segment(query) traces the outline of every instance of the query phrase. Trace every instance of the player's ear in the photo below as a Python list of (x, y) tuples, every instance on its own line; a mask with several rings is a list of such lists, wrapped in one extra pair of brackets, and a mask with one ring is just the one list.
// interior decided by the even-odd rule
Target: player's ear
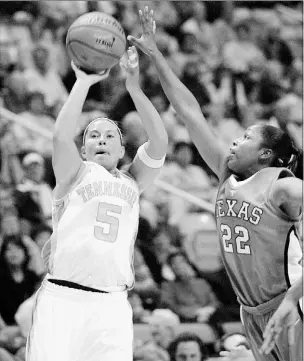
[(261, 150), (260, 159), (263, 163), (267, 163), (268, 161), (270, 164), (271, 159), (273, 156), (273, 152), (272, 150), (267, 148), (264, 148)]
[(122, 145), (121, 147), (119, 159), (122, 159), (124, 157), (125, 153), (125, 147)]
[(82, 145), (80, 152), (82, 159), (84, 160), (88, 159), (86, 157), (85, 147), (86, 146)]

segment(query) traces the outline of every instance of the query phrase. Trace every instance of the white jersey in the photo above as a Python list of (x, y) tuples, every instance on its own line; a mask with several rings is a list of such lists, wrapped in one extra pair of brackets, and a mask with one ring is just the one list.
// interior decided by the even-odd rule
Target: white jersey
[(66, 280), (97, 289), (110, 289), (119, 286), (132, 287), (134, 282), (133, 261), (133, 250), (138, 228), (139, 212), (139, 190), (136, 181), (118, 170), (115, 177), (103, 167), (93, 162), (85, 162), (85, 169), (77, 178), (76, 182), (72, 185), (68, 194), (62, 199), (53, 202), (53, 234), (44, 252), (50, 274), (53, 278)]

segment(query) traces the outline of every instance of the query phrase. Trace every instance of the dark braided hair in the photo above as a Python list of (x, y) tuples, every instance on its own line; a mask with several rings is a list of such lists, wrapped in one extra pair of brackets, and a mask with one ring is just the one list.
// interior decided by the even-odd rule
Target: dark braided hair
[(298, 162), (300, 153), (298, 149), (296, 149), (288, 133), (279, 128), (269, 125), (262, 125), (261, 128), (260, 133), (263, 139), (261, 146), (272, 150), (274, 155), (272, 160), (270, 166), (275, 167), (284, 167), (290, 169), (294, 174), (299, 163)]

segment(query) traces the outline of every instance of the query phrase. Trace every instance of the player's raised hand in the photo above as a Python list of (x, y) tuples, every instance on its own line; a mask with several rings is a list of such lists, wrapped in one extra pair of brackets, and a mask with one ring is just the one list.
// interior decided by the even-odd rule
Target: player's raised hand
[(149, 10), (148, 6), (146, 6), (143, 11), (139, 9), (139, 16), (142, 29), (142, 35), (139, 39), (129, 35), (127, 38), (132, 44), (136, 46), (142, 51), (149, 56), (155, 51), (157, 50), (157, 45), (155, 39), (156, 24), (153, 17), (153, 10)]
[(263, 334), (264, 341), (260, 349), (260, 354), (269, 354), (274, 347), (277, 340), (284, 327), (287, 327), (288, 331), (288, 340), (289, 346), (293, 345), (294, 341), (294, 329), (296, 322), (299, 318), (298, 314), (297, 305), (295, 301), (290, 298), (285, 297), (279, 307), (273, 315), (269, 321), (267, 325)]
[(133, 47), (129, 47), (127, 51), (122, 58), (120, 64), (120, 66), (126, 78), (126, 85), (127, 89), (130, 87), (139, 87), (139, 65), (138, 54), (135, 46), (131, 46)]
[(75, 65), (75, 64), (72, 60), (71, 65), (77, 78), (78, 79), (84, 82), (90, 86), (103, 80), (107, 78), (109, 74), (110, 70), (111, 69), (108, 69), (99, 74), (88, 74)]

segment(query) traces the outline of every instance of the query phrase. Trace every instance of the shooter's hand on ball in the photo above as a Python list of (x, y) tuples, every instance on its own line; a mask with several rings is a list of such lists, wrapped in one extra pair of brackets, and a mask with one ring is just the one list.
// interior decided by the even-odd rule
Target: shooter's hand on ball
[(138, 47), (144, 53), (149, 56), (153, 54), (154, 52), (158, 50), (155, 38), (156, 24), (153, 17), (153, 10), (149, 11), (149, 9), (146, 5), (143, 12), (139, 9), (139, 16), (142, 29), (142, 36), (138, 39), (134, 37), (129, 35), (127, 38), (130, 42)]
[(110, 70), (111, 69), (108, 69), (99, 74), (87, 74), (75, 65), (75, 64), (72, 60), (71, 65), (72, 67), (78, 80), (79, 80), (86, 83), (89, 87), (90, 86), (103, 80), (107, 78), (109, 74)]
[(124, 54), (120, 63), (121, 70), (122, 69), (126, 79), (126, 87), (129, 91), (130, 88), (138, 88), (140, 87), (139, 82), (139, 67), (138, 54), (136, 49), (134, 45), (128, 49), (126, 54)]

